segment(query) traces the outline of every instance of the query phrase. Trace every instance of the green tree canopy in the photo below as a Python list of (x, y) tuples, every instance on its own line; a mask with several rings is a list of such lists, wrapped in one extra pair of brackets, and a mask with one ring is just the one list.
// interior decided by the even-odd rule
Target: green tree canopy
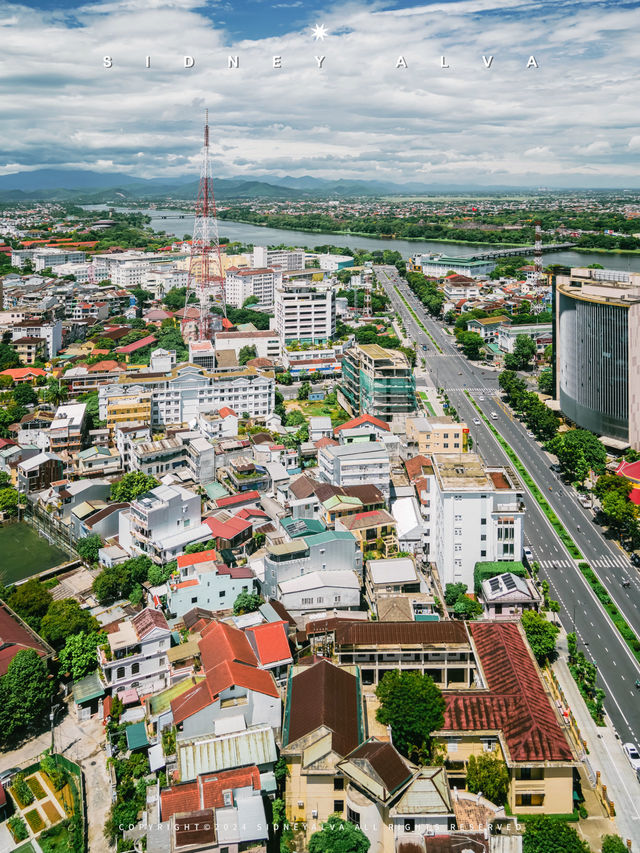
[(547, 395), (552, 395), (554, 391), (553, 378), (553, 372), (551, 368), (545, 368), (540, 373), (538, 377), (538, 388), (541, 393)]
[(486, 798), (497, 805), (503, 805), (507, 802), (510, 778), (507, 766), (496, 751), (489, 753), (484, 753), (477, 756), (470, 755), (467, 767), (467, 789), (473, 793), (482, 793)]
[(311, 386), (310, 382), (306, 381), (301, 384), (301, 385), (298, 391), (297, 398), (298, 400), (303, 401), (308, 400), (309, 394), (311, 390)]
[(371, 842), (358, 826), (345, 820), (337, 813), (330, 815), (322, 829), (312, 834), (308, 843), (308, 853), (367, 853)]
[(99, 550), (102, 546), (102, 538), (97, 534), (91, 534), (91, 535), (78, 539), (75, 546), (78, 553), (86, 562), (95, 563), (98, 561), (99, 554)]
[(454, 606), (459, 597), (467, 592), (467, 585), (463, 583), (447, 583), (444, 592), (445, 603), (450, 607)]
[(549, 816), (541, 815), (527, 820), (526, 828), (522, 848), (523, 853), (590, 853), (589, 845), (579, 837), (575, 829), (567, 823)]
[(9, 606), (30, 625), (37, 631), (40, 626), (40, 622), (47, 612), (53, 600), (52, 595), (36, 577), (15, 587), (9, 599)]
[(140, 471), (133, 471), (124, 475), (118, 482), (112, 483), (111, 487), (110, 496), (112, 501), (121, 502), (129, 502), (160, 484), (152, 475), (147, 475)]
[(17, 385), (13, 392), (14, 399), (19, 405), (26, 406), (34, 404), (38, 401), (38, 397), (37, 393), (31, 385), (27, 383), (22, 383)]
[(256, 611), (263, 604), (263, 600), (260, 595), (254, 593), (242, 592), (237, 597), (234, 603), (233, 608), (234, 615), (239, 615)]
[(33, 733), (48, 717), (52, 692), (52, 683), (48, 676), (46, 663), (34, 649), (22, 649), (9, 664), (7, 674), (0, 679), (0, 737), (4, 743), (28, 733)]
[(4, 512), (9, 516), (13, 516), (17, 514), (19, 503), (19, 495), (16, 489), (10, 487), (5, 488), (0, 488), (0, 512)]
[(386, 672), (376, 688), (376, 695), (380, 702), (375, 718), (384, 725), (391, 725), (394, 746), (407, 757), (416, 752), (430, 749), (432, 732), (443, 725), (445, 701), (440, 691), (431, 677), (412, 670), (401, 671), (393, 670)]
[[(534, 340), (527, 334), (518, 334), (515, 340), (513, 353), (505, 356), (505, 367), (517, 370), (525, 370), (529, 368), (537, 352), (537, 346)], [(509, 356), (512, 356), (513, 364), (508, 362)]]
[(602, 839), (602, 844), (601, 853), (629, 853), (627, 846), (618, 835), (609, 834), (604, 836)]
[(87, 609), (83, 609), (74, 598), (66, 598), (52, 602), (40, 623), (40, 633), (44, 639), (57, 649), (62, 647), (69, 636), (80, 633), (91, 633), (99, 628), (99, 624)]
[(544, 665), (548, 661), (553, 660), (556, 653), (556, 637), (559, 631), (558, 627), (545, 619), (542, 615), (533, 610), (526, 610), (522, 615), (521, 620), (524, 631), (535, 658), (540, 665)]
[(475, 332), (464, 331), (458, 334), (457, 338), (462, 347), (463, 353), (467, 359), (476, 361), (480, 359), (482, 354), (484, 343), (482, 336)]
[(461, 595), (455, 603), (453, 609), (456, 616), (463, 619), (473, 619), (482, 614), (483, 610), (481, 603), (467, 595)]
[(241, 348), (238, 355), (238, 362), (240, 366), (245, 365), (249, 361), (257, 357), (257, 351), (255, 345), (246, 345)]
[(558, 457), (559, 463), (567, 475), (580, 482), (584, 481), (589, 471), (593, 470), (596, 474), (604, 474), (606, 467), (606, 450), (599, 438), (589, 431), (582, 429), (574, 429), (563, 433), (559, 433), (549, 442), (548, 449)]
[(78, 633), (67, 637), (65, 644), (59, 653), (61, 671), (70, 673), (72, 680), (79, 680), (97, 669), (98, 663), (96, 648), (106, 640), (106, 634), (95, 631), (90, 633)]

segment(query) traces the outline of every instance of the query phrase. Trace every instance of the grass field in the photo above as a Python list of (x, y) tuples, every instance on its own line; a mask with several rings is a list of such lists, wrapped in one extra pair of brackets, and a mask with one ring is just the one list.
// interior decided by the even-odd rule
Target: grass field
[(306, 418), (324, 416), (329, 416), (334, 427), (346, 422), (350, 419), (348, 413), (337, 404), (330, 405), (323, 401), (303, 401), (294, 400), (285, 402), (286, 411), (297, 410), (301, 411)]

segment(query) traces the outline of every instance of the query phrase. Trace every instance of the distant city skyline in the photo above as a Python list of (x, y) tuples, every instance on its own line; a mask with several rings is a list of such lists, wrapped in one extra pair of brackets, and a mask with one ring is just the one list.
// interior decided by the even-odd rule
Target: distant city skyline
[(445, 0), (423, 3), (387, 0), (357, 0), (341, 5), (316, 0), (216, 2), (194, 0), (106, 0), (77, 7), (68, 0), (27, 0), (0, 4), (0, 31), (2, 35), (0, 175), (42, 167), (124, 172), (143, 178), (197, 176), (204, 109), (209, 107), (214, 170), (217, 177), (312, 176), (316, 178), (486, 186), (604, 188), (640, 188), (640, 107), (637, 100), (637, 35), (640, 30), (640, 2), (530, 2), (526, 0)]

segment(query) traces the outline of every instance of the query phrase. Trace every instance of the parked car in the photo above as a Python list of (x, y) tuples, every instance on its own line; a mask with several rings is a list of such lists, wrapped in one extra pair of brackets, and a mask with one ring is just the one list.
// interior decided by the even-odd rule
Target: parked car
[(634, 770), (638, 771), (640, 768), (640, 753), (637, 746), (632, 743), (626, 743), (623, 745), (623, 749)]
[(527, 434), (528, 437), (532, 439), (535, 439), (535, 435), (532, 431), (528, 431)]
[(14, 767), (0, 772), (0, 784), (5, 785), (15, 775), (20, 772), (20, 768)]
[(533, 555), (530, 547), (524, 545), (523, 550), (523, 557), (529, 565), (533, 562)]

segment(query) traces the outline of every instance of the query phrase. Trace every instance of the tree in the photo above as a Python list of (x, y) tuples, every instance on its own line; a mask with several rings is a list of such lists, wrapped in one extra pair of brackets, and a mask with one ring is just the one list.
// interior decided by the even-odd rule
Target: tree
[(497, 805), (504, 805), (507, 801), (510, 781), (509, 772), (504, 762), (496, 751), (489, 753), (484, 753), (477, 756), (470, 755), (467, 767), (467, 788), (472, 793), (482, 793), (488, 800)]
[(154, 564), (149, 568), (147, 580), (153, 586), (158, 586), (166, 582), (177, 565), (173, 561), (163, 566), (159, 566)]
[(307, 422), (303, 414), (300, 410), (294, 409), (287, 414), (286, 419), (286, 426), (300, 426)]
[(87, 609), (83, 609), (74, 598), (66, 598), (52, 602), (40, 623), (40, 633), (54, 648), (60, 649), (70, 635), (81, 633), (87, 634), (99, 629), (99, 623), (90, 613)]
[(51, 594), (36, 577), (15, 588), (9, 599), (9, 606), (36, 630), (40, 629), (40, 621), (46, 614), (53, 600)]
[(243, 592), (239, 594), (234, 602), (233, 609), (234, 615), (239, 615), (256, 611), (263, 603), (261, 596), (255, 593)]
[[(513, 355), (518, 365), (515, 369), (525, 370), (529, 368), (532, 360), (535, 356), (537, 352), (537, 346), (535, 342), (529, 335), (523, 334), (518, 334), (515, 339)], [(505, 363), (506, 366), (506, 358)]]
[(147, 475), (140, 471), (133, 471), (124, 475), (118, 482), (112, 483), (110, 493), (111, 500), (118, 502), (129, 502), (160, 484), (152, 475)]
[(621, 538), (633, 530), (637, 526), (638, 508), (628, 498), (623, 496), (619, 491), (611, 491), (603, 496), (601, 503), (602, 511), (606, 518), (609, 525)]
[(476, 332), (463, 332), (458, 335), (458, 340), (462, 347), (463, 354), (470, 360), (479, 360), (482, 354), (484, 342), (483, 337)]
[(99, 534), (91, 534), (91, 535), (78, 539), (76, 543), (76, 550), (83, 560), (89, 563), (97, 563), (99, 556), (99, 550), (102, 546), (102, 540)]
[(394, 746), (406, 757), (420, 749), (430, 750), (432, 732), (443, 725), (445, 701), (440, 691), (431, 677), (412, 670), (401, 671), (393, 670), (386, 672), (376, 688), (376, 695), (380, 702), (375, 718), (384, 725), (391, 725)]
[(61, 383), (60, 379), (56, 380), (51, 380), (48, 384), (45, 394), (45, 401), (57, 407), (62, 404), (68, 397), (68, 391), (66, 386)]
[(481, 603), (467, 595), (461, 595), (455, 603), (453, 609), (456, 616), (463, 619), (472, 619), (482, 614), (483, 610)]
[(308, 400), (310, 391), (311, 391), (311, 386), (310, 382), (306, 381), (301, 384), (301, 385), (298, 391), (297, 398), (299, 401), (303, 401)]
[(522, 626), (532, 651), (539, 665), (543, 665), (554, 658), (556, 653), (555, 643), (559, 628), (545, 619), (542, 615), (533, 610), (526, 610), (521, 617)]
[(31, 385), (27, 383), (21, 383), (13, 390), (13, 395), (15, 402), (22, 406), (28, 406), (37, 403), (38, 399), (37, 393)]
[(20, 367), (21, 363), (16, 351), (6, 343), (0, 343), (0, 370), (4, 370), (17, 367)]
[(553, 376), (553, 372), (551, 368), (544, 368), (538, 377), (538, 388), (541, 394), (552, 395), (554, 391)]
[(9, 516), (13, 516), (17, 513), (19, 504), (19, 495), (16, 489), (10, 487), (8, 488), (0, 488), (0, 512), (6, 513)]
[(333, 813), (328, 819), (321, 830), (314, 832), (309, 839), (308, 846), (309, 853), (367, 853), (370, 846), (370, 841), (360, 828), (353, 823), (345, 821), (338, 813)]
[(450, 607), (454, 606), (457, 600), (467, 592), (467, 585), (463, 583), (447, 583), (445, 587), (445, 594), (444, 596), (446, 605)]
[(255, 345), (246, 345), (241, 348), (239, 352), (238, 359), (239, 366), (245, 365), (249, 361), (257, 357), (257, 351)]
[(526, 829), (522, 845), (522, 853), (590, 853), (590, 849), (587, 843), (580, 839), (575, 829), (567, 823), (549, 816), (541, 815), (527, 820)]
[(606, 463), (606, 449), (600, 440), (593, 434), (587, 430), (581, 429), (573, 429), (555, 436), (548, 444), (548, 450), (556, 455), (563, 470), (574, 481), (583, 482), (591, 469), (599, 474), (604, 474)]
[(4, 739), (10, 739), (28, 732), (33, 732), (48, 716), (52, 692), (52, 684), (48, 676), (46, 663), (34, 649), (22, 649), (9, 664), (7, 674), (0, 680), (2, 684), (0, 707), (0, 736)]
[(59, 653), (61, 672), (69, 672), (73, 681), (79, 680), (97, 669), (98, 664), (97, 649), (106, 639), (106, 634), (99, 632), (77, 633), (67, 637), (65, 644)]
[(628, 853), (628, 849), (626, 845), (618, 835), (609, 834), (604, 836), (602, 839), (602, 844), (601, 853)]

